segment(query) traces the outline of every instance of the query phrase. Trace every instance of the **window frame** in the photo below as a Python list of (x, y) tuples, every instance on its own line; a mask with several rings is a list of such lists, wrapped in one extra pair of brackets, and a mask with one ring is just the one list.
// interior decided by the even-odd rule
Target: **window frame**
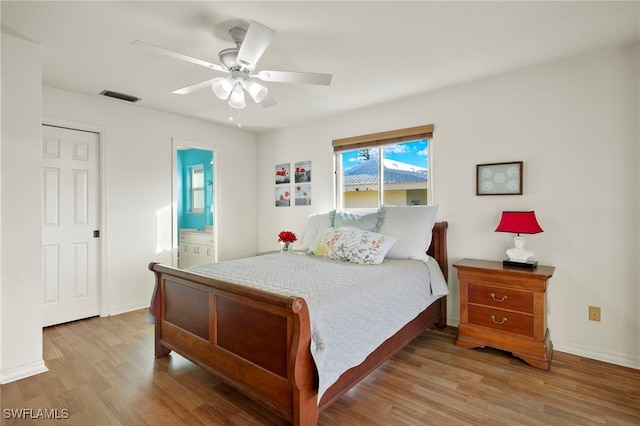
[[(200, 214), (204, 213), (204, 206), (206, 205), (205, 194), (205, 187), (206, 189), (205, 180), (205, 173), (203, 163), (202, 164), (190, 166), (190, 183), (191, 191), (190, 209), (190, 213), (196, 214)], [(202, 186), (196, 186), (194, 182), (194, 175), (199, 171), (202, 175)], [(200, 192), (202, 196), (203, 206), (201, 207), (195, 207), (196, 192)]]
[[(434, 124), (420, 126), (376, 133), (333, 140), (332, 144), (334, 152), (334, 204), (337, 209), (343, 209), (343, 178), (342, 173), (343, 167), (341, 154), (347, 151), (353, 151), (361, 149), (367, 149), (378, 148), (382, 160), (383, 156), (384, 147), (387, 146), (427, 139), (428, 158), (427, 193), (427, 205), (432, 204), (432, 145)], [(378, 161), (378, 168), (378, 208), (384, 203), (384, 172), (383, 161)], [(374, 208), (362, 208), (360, 209), (349, 209), (352, 210), (370, 210)]]

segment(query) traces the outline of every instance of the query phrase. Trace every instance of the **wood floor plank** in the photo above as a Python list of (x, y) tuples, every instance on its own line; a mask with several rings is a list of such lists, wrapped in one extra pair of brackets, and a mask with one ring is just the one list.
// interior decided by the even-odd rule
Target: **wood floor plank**
[[(319, 420), (320, 426), (368, 425), (492, 425), (640, 425), (640, 370), (630, 369), (555, 351), (550, 372), (536, 369), (508, 353), (493, 349), (465, 349), (455, 346), (455, 328), (441, 330), (428, 330), (322, 413)], [(55, 425), (253, 425), (282, 426), (284, 422), (268, 411), (177, 354), (155, 360), (153, 348), (153, 327), (146, 323), (146, 309), (107, 318), (94, 318), (45, 329), (43, 345), (48, 372), (0, 386), (1, 425)], [(7, 417), (4, 411), (27, 413), (30, 408), (35, 415), (40, 410), (68, 410), (69, 418), (63, 421), (38, 418), (16, 419)]]

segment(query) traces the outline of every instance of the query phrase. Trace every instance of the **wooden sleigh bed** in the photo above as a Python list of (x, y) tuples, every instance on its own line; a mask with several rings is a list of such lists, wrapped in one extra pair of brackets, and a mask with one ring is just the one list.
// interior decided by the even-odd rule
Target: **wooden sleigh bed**
[[(225, 282), (155, 263), (148, 265), (155, 275), (156, 283), (150, 309), (155, 319), (155, 357), (166, 356), (173, 350), (206, 370), (294, 425), (317, 425), (319, 413), (434, 323), (441, 327), (446, 326), (446, 297), (441, 297), (372, 352), (361, 364), (348, 370), (326, 390), (318, 402), (318, 375), (310, 349), (311, 331), (308, 306), (302, 297), (287, 297), (235, 284)], [(439, 264), (446, 280), (448, 271), (446, 239), (447, 222), (437, 222), (433, 228), (431, 245), (428, 252)]]

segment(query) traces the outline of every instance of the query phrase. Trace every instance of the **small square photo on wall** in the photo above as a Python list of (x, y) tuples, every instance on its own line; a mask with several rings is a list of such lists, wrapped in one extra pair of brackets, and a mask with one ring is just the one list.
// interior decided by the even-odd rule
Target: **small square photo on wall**
[(294, 169), (295, 183), (307, 183), (311, 182), (311, 161), (304, 161), (300, 162), (296, 162), (294, 165)]
[(295, 185), (295, 206), (302, 206), (311, 205), (311, 185), (307, 184), (301, 185)]
[(284, 164), (279, 164), (275, 166), (275, 184), (287, 184), (291, 182), (290, 175), (290, 163), (282, 163)]
[(290, 206), (290, 195), (291, 195), (289, 186), (279, 186), (275, 188), (275, 207), (281, 207)]

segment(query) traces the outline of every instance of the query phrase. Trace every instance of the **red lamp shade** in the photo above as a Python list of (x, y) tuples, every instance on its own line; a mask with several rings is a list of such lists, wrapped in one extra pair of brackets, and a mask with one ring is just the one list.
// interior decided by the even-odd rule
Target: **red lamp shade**
[(495, 231), (498, 232), (507, 232), (521, 234), (534, 234), (544, 232), (537, 221), (534, 211), (503, 211), (500, 222)]

